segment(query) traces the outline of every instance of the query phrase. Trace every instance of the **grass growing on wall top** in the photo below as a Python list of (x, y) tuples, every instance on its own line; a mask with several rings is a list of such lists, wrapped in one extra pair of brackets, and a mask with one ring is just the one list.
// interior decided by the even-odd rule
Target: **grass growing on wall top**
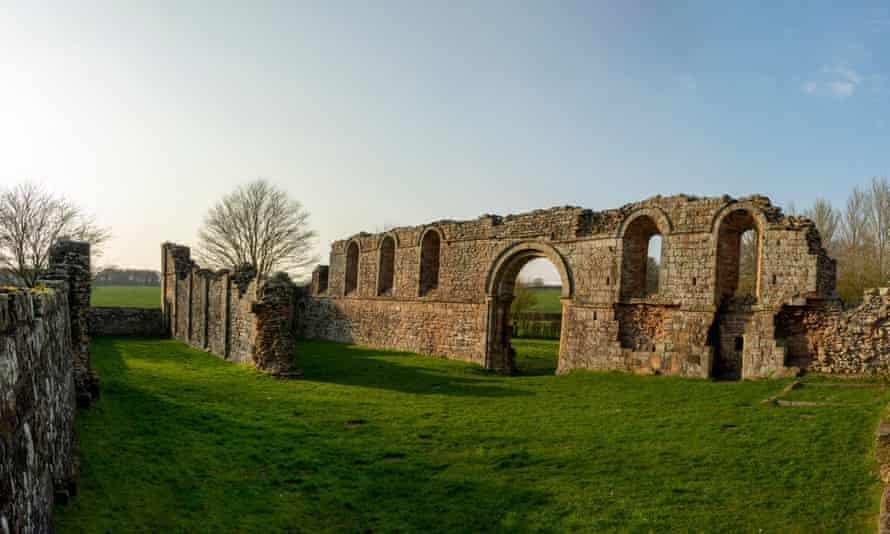
[(160, 286), (101, 286), (93, 285), (91, 297), (91, 306), (98, 306), (134, 307), (141, 308), (156, 308), (160, 307)]
[(473, 365), (410, 354), (323, 342), (301, 342), (296, 349), (306, 379), (278, 380), (167, 339), (148, 341), (102, 338), (93, 341), (92, 361), (102, 379), (102, 398), (78, 417), (82, 464), (78, 496), (55, 510), (59, 532), (267, 532), (300, 531), (423, 532), (544, 530), (548, 531), (873, 532), (880, 490), (871, 454), (875, 427), (887, 398), (855, 406), (805, 409), (763, 407), (759, 401), (780, 391), (787, 381), (722, 383), (693, 379), (587, 372), (552, 376), (557, 342), (514, 340), (523, 374), (512, 377), (495, 376)]

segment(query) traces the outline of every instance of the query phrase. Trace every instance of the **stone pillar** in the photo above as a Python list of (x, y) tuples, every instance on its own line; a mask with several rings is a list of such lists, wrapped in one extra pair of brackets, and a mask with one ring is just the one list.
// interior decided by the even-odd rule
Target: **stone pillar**
[(310, 288), (311, 296), (317, 296), (327, 291), (328, 286), (329, 266), (325, 265), (319, 265), (313, 270)]
[(252, 312), (256, 314), (254, 353), (253, 357), (255, 367), (276, 376), (301, 376), (303, 372), (295, 367), (294, 358), (295, 341), (291, 325), (292, 303), (296, 287), (285, 273), (278, 273), (263, 282), (259, 291), (259, 299), (253, 306)]
[(168, 333), (173, 337), (185, 334), (177, 331), (179, 316), (183, 313), (189, 313), (188, 309), (180, 309), (179, 302), (179, 293), (181, 289), (178, 280), (184, 280), (192, 270), (192, 262), (190, 258), (190, 248), (173, 243), (166, 242), (161, 245), (162, 259), (161, 286), (161, 307)]
[(99, 396), (99, 380), (90, 367), (90, 350), (89, 317), (91, 292), (90, 243), (65, 240), (60, 240), (50, 248), (49, 269), (43, 278), (47, 280), (57, 280), (66, 281), (68, 288), (68, 300), (71, 334), (72, 354), (76, 392), (78, 404), (86, 407)]

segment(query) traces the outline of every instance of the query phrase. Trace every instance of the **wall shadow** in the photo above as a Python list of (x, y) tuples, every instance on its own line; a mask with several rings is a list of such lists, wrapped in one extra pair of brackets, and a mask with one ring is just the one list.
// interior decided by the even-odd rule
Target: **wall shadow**
[[(276, 380), (223, 361), (218, 366), (205, 360), (206, 355), (168, 351), (151, 340), (135, 358), (175, 366), (162, 374), (133, 361), (132, 340), (103, 339), (94, 343), (94, 359), (107, 387), (93, 409), (79, 413), (82, 464), (80, 494), (70, 505), (56, 507), (56, 528), (61, 531), (286, 531), (299, 524), (300, 530), (393, 531), (496, 530), (506, 517), (523, 517), (529, 506), (547, 506), (551, 497), (531, 484), (512, 484), (487, 478), (484, 471), (455, 474), (434, 453), (437, 437), (415, 438), (395, 420), (375, 420), (360, 428), (349, 428), (345, 414), (364, 405), (360, 398), (322, 398), (301, 392), (304, 380)], [(373, 375), (390, 372), (394, 380), (415, 377), (422, 384), (433, 384), (437, 373), (411, 374), (392, 365), (368, 370)], [(350, 364), (374, 366), (373, 359), (349, 356)], [(472, 382), (459, 381), (440, 388), (469, 389)], [(325, 364), (311, 358), (305, 367), (315, 369)], [(502, 457), (492, 457), (492, 465), (504, 470)], [(149, 353), (149, 343), (159, 346), (156, 354)]]
[[(499, 376), (476, 365), (406, 352), (366, 347), (319, 340), (298, 340), (296, 347), (296, 363), (304, 372), (304, 380), (383, 389), (416, 394), (491, 397), (528, 396), (534, 393), (512, 387), (509, 379)], [(459, 375), (455, 376), (455, 367), (462, 367)]]

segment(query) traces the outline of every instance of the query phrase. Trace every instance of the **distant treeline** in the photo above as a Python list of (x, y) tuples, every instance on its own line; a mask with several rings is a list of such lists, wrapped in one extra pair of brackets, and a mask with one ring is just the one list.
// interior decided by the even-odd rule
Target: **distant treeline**
[(152, 270), (126, 269), (115, 267), (106, 267), (100, 269), (94, 276), (93, 280), (94, 284), (100, 286), (104, 285), (125, 286), (156, 286), (160, 285), (160, 272)]

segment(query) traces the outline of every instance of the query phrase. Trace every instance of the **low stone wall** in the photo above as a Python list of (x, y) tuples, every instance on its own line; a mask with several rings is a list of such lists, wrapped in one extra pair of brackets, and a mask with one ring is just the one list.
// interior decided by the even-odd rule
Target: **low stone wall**
[(817, 372), (847, 374), (877, 374), (890, 375), (890, 288), (866, 289), (862, 305), (846, 311), (839, 301), (834, 300), (811, 304), (806, 307), (786, 307), (775, 317), (777, 336), (783, 339), (788, 361)]
[(483, 365), (486, 352), (484, 342), (487, 309), (485, 305), (466, 303), (439, 303), (434, 306), (414, 301), (394, 302), (390, 299), (344, 299), (310, 298), (298, 302), (297, 334), (302, 337), (366, 345), (386, 349), (410, 351), (428, 355), (447, 357)]
[(167, 337), (162, 313), (160, 308), (97, 307), (91, 307), (89, 315), (89, 331), (92, 336), (128, 336), (151, 337)]

